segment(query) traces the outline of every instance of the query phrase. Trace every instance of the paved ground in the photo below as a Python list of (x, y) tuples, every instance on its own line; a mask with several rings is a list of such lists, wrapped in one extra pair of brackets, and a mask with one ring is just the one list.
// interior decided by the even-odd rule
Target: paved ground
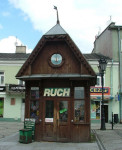
[(18, 122), (0, 122), (0, 139), (10, 135), (17, 132), (21, 129), (23, 128), (23, 123), (21, 122), (22, 123)]
[(0, 150), (55, 150), (53, 149), (60, 150), (122, 150), (122, 124), (118, 124), (114, 126), (114, 130), (111, 130), (111, 126), (110, 124), (106, 124), (106, 130), (104, 131), (99, 130), (100, 128), (100, 124), (92, 124), (91, 129), (92, 127), (92, 130), (96, 136), (97, 141), (92, 143), (65, 143), (47, 142), (34, 142), (30, 144), (23, 144), (18, 142), (19, 140), (19, 133), (18, 131), (23, 128), (23, 123), (4, 122), (0, 122)]

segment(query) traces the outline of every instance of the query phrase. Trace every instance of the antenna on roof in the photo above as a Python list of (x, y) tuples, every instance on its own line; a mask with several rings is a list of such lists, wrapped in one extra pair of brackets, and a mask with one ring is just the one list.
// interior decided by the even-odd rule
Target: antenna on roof
[(112, 16), (110, 14), (109, 19), (106, 23), (107, 27), (108, 26), (112, 23)]
[(59, 20), (58, 11), (57, 7), (55, 5), (54, 8), (57, 12), (57, 24), (60, 24)]
[(16, 35), (15, 47), (16, 46), (18, 46), (17, 37)]

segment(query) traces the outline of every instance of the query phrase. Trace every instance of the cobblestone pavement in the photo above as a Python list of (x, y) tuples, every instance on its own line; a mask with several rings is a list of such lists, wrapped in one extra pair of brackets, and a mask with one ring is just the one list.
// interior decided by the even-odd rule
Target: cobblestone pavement
[(19, 133), (18, 131), (23, 128), (23, 123), (5, 122), (0, 122), (0, 150), (55, 150), (53, 149), (60, 150), (99, 150), (96, 142), (90, 143), (67, 143), (51, 142), (33, 142), (29, 144), (25, 144), (17, 142), (19, 141)]
[(111, 124), (106, 124), (106, 130), (102, 131), (101, 129), (100, 131), (100, 124), (92, 124), (91, 127), (92, 131), (95, 133), (96, 137), (96, 142), (90, 143), (66, 143), (48, 142), (35, 142), (28, 144), (23, 144), (18, 142), (19, 140), (19, 133), (18, 131), (24, 127), (23, 123), (15, 122), (0, 122), (0, 150), (40, 150), (55, 150), (53, 149), (60, 150), (100, 150), (122, 150), (122, 124), (117, 124), (114, 126), (114, 130), (112, 130)]
[(23, 124), (22, 122), (0, 122), (0, 139), (10, 135), (17, 132), (21, 129), (22, 129), (24, 125)]
[(100, 150), (122, 150), (122, 124), (115, 124), (113, 128), (113, 131), (111, 125), (112, 124), (106, 124), (106, 130), (99, 130), (99, 126), (98, 126), (94, 124), (92, 127), (92, 130), (93, 128), (97, 139), (97, 142)]

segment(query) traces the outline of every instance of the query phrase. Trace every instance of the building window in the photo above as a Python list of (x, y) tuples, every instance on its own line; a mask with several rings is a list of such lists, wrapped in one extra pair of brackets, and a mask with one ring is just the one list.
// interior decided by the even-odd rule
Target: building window
[(84, 122), (84, 114), (85, 110), (84, 107), (85, 109), (84, 105), (85, 107), (84, 93), (84, 87), (75, 87), (74, 90), (74, 122), (80, 122), (78, 123), (83, 122)]
[(100, 101), (91, 101), (91, 119), (100, 119)]
[(67, 122), (68, 120), (68, 101), (60, 101), (59, 106), (59, 121), (62, 122)]
[(0, 85), (4, 85), (4, 72), (0, 72)]
[(0, 118), (3, 117), (4, 105), (4, 100), (0, 98)]
[(31, 101), (30, 106), (30, 118), (33, 118), (38, 119), (39, 115), (39, 101)]
[(15, 98), (11, 98), (11, 105), (15, 105)]
[[(102, 86), (101, 81), (101, 76), (98, 75), (97, 78), (97, 84), (95, 86), (101, 87)], [(103, 86), (105, 86), (105, 76), (103, 76)]]
[(31, 101), (30, 106), (30, 117), (33, 118), (38, 119), (39, 117), (39, 87), (31, 87), (31, 93), (30, 94), (31, 98), (30, 96)]
[(18, 83), (20, 85), (25, 85), (25, 82), (21, 80), (19, 80)]

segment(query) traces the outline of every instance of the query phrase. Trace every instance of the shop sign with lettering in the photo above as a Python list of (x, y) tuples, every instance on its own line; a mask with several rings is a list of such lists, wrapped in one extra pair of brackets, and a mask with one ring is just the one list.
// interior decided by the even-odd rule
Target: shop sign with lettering
[(60, 97), (70, 97), (70, 88), (45, 88), (44, 91), (44, 95), (42, 96), (47, 97), (45, 96), (50, 97), (57, 97), (55, 96)]
[[(91, 87), (90, 90), (90, 95), (101, 95), (102, 93), (102, 87)], [(110, 88), (108, 87), (104, 87), (103, 89), (104, 95), (110, 95)]]
[(5, 92), (6, 91), (6, 87), (4, 86), (0, 86), (0, 92)]
[(9, 84), (9, 91), (11, 91), (14, 92), (12, 91), (17, 92), (25, 92), (25, 86), (21, 85)]

